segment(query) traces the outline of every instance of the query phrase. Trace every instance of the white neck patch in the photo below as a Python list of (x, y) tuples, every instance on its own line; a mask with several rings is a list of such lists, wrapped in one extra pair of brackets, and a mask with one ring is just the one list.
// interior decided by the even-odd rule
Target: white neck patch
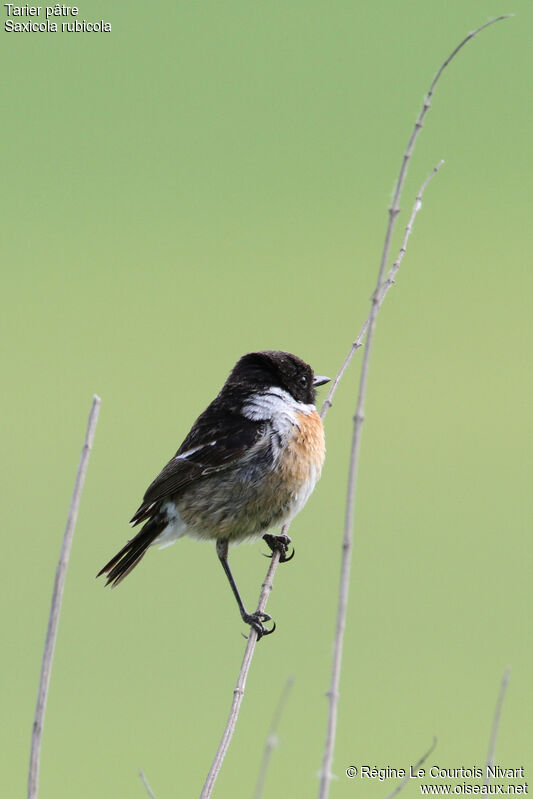
[(263, 392), (258, 392), (252, 395), (242, 408), (242, 412), (245, 417), (254, 421), (272, 421), (275, 426), (284, 427), (288, 423), (297, 425), (297, 413), (308, 415), (316, 410), (314, 405), (299, 402), (287, 391), (279, 387), (273, 387)]

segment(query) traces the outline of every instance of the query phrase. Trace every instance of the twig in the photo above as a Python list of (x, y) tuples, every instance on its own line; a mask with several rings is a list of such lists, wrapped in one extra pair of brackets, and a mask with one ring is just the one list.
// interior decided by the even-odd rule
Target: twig
[(277, 746), (278, 742), (277, 735), (277, 731), (282, 713), (288, 698), (291, 689), (294, 682), (294, 678), (291, 674), (287, 679), (274, 714), (272, 720), (265, 745), (264, 751), (254, 795), (254, 799), (261, 799), (263, 792), (268, 768), (273, 749)]
[[(416, 141), (422, 127), (426, 115), (430, 107), (436, 85), (444, 70), (463, 47), (473, 38), (486, 28), (496, 22), (513, 17), (513, 14), (507, 14), (490, 20), (486, 23), (467, 35), (442, 64), (435, 76), (426, 95), (422, 109), (417, 119), (403, 157), (402, 164), (394, 192), (392, 205), (389, 209), (389, 219), (380, 267), (378, 286), (381, 290), (381, 283), (389, 253), (391, 240), (396, 217), (400, 211), (399, 202), (407, 171), (407, 167), (412, 155)], [(362, 346), (362, 341), (368, 327), (369, 319), (367, 319), (358, 337), (353, 343), (338, 373), (331, 386), (322, 408), (321, 415), (323, 419), (331, 404), (339, 383), (357, 350)]]
[[(251, 627), (238, 678), (233, 694), (233, 699), (227, 722), (218, 748), (202, 790), (200, 799), (208, 799), (211, 795), (215, 782), (223, 762), (233, 735), (243, 699), (248, 674), (257, 642), (257, 632)], [(272, 558), (264, 581), (262, 585), (257, 608), (258, 613), (264, 612), (269, 596), (273, 586), (272, 581), (279, 563), (280, 554), (277, 550), (272, 553)]]
[(142, 769), (139, 772), (139, 776), (147, 793), (150, 798), (151, 799), (156, 799), (155, 795), (152, 790), (144, 773)]
[(319, 792), (319, 799), (328, 799), (337, 720), (340, 675), (348, 596), (357, 477), (362, 425), (364, 418), (364, 404), (368, 379), (369, 360), (377, 315), (380, 305), (380, 299), (383, 289), (383, 280), (390, 249), (391, 240), (396, 218), (400, 210), (399, 202), (405, 179), (407, 167), (424, 120), (429, 109), (435, 88), (443, 71), (466, 43), (489, 25), (506, 18), (506, 16), (500, 16), (484, 24), (471, 33), (457, 46), (440, 67), (431, 84), (420, 113), (417, 119), (404, 154), (389, 213), (389, 217), (376, 285), (372, 299), (368, 325), (366, 346), (362, 365), (358, 396), (354, 420), (349, 471), (348, 491), (343, 542), (336, 630), (329, 695), (329, 708), (327, 729)]
[[(415, 201), (409, 221), (405, 229), (403, 241), (397, 258), (390, 270), (381, 288), (378, 301), (378, 308), (381, 307), (386, 295), (391, 287), (394, 283), (394, 279), (399, 269), (406, 251), (408, 240), (410, 236), (416, 215), (421, 208), (421, 203), (423, 194), (428, 183), (445, 162), (442, 159), (434, 168), (421, 187)], [(320, 414), (323, 420), (332, 405), (332, 398), (342, 377), (344, 374), (355, 352), (363, 345), (364, 338), (370, 323), (370, 313), (362, 326), (357, 337), (353, 343), (351, 348), (333, 382), (329, 392), (323, 403)]]
[(329, 702), (328, 722), (321, 775), (319, 799), (326, 799), (329, 789), (337, 720), (340, 675), (344, 634), (347, 609), (351, 552), (353, 537), (353, 524), (358, 458), (361, 437), (360, 432), (363, 419), (363, 406), (368, 374), (368, 363), (371, 340), (371, 334), (377, 313), (388, 291), (401, 264), (416, 216), (421, 207), (423, 194), (429, 182), (444, 162), (440, 161), (423, 183), (418, 193), (407, 225), (399, 254), (382, 286), (380, 279), (372, 300), (372, 309), (362, 328), (358, 338), (354, 344), (360, 346), (365, 333), (368, 329), (368, 337), (363, 362), (357, 407), (355, 415), (349, 474), (348, 494), (343, 543), (336, 629), (330, 687), (328, 692)]
[(495, 710), (494, 715), (488, 751), (485, 773), (484, 785), (488, 785), (489, 781), (488, 770), (494, 766), (495, 751), (501, 717), (502, 709), (511, 673), (511, 668), (507, 667), (504, 672), (501, 683)]
[(77, 472), (56, 572), (41, 669), (37, 701), (33, 725), (28, 780), (28, 799), (36, 799), (38, 792), (38, 785), (42, 734), (54, 651), (62, 599), (71, 546), (90, 454), (92, 447), (101, 401), (98, 396), (94, 394), (88, 421), (86, 433)]
[[(385, 799), (392, 799), (399, 794), (404, 787), (408, 784), (411, 778), (411, 773), (409, 772), (392, 792), (385, 797)], [(413, 767), (413, 771), (418, 769), (427, 759), (434, 750), (437, 744), (437, 736), (434, 736), (432, 744), (425, 754), (424, 753), (421, 757)]]

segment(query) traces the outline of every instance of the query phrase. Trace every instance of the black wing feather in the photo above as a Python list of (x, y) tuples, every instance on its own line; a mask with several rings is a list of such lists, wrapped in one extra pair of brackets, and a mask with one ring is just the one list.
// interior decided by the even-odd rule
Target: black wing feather
[(146, 490), (143, 502), (132, 518), (130, 524), (135, 525), (152, 516), (162, 501), (178, 492), (191, 483), (221, 469), (229, 468), (264, 436), (264, 423), (250, 420), (240, 414), (217, 413), (216, 399), (199, 418), (176, 453)]

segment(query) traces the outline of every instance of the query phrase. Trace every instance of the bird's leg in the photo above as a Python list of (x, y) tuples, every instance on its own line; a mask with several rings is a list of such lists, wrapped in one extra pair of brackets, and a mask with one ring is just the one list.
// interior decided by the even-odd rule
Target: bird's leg
[(259, 612), (255, 612), (251, 614), (246, 611), (231, 571), (228, 560), (228, 549), (229, 547), (227, 539), (218, 539), (216, 545), (217, 554), (225, 572), (238, 605), (243, 621), (255, 629), (259, 640), (263, 635), (267, 635), (273, 632), (275, 628), (275, 624), (270, 631), (264, 626), (263, 622), (270, 620), (271, 616), (265, 613)]
[[(290, 561), (294, 556), (295, 552), (294, 547), (292, 553), (289, 557), (287, 554), (291, 540), (286, 534), (274, 535), (268, 533), (263, 536), (263, 540), (267, 543), (272, 553), (275, 551), (279, 551), (280, 555), (279, 563), (284, 563)], [(265, 557), (272, 557), (272, 555), (268, 555)]]

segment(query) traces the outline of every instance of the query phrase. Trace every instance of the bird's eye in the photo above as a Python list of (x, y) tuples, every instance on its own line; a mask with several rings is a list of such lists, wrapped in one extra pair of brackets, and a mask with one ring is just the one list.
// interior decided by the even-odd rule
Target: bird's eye
[(301, 377), (300, 375), (299, 381), (300, 385), (305, 388), (308, 386), (308, 378), (306, 375), (302, 375)]

